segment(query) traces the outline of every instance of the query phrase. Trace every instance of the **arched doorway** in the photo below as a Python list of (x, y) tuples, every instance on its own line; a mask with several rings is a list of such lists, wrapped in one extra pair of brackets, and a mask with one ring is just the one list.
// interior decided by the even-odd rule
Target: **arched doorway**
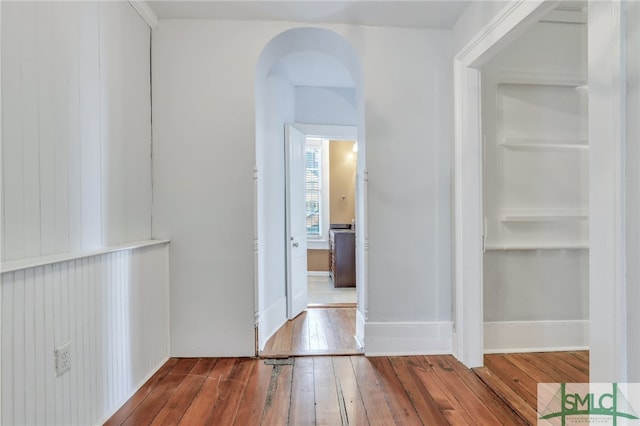
[[(356, 249), (357, 302), (356, 337), (359, 342), (364, 342), (364, 322), (366, 310), (366, 243), (367, 239), (366, 200), (366, 143), (364, 135), (364, 107), (361, 68), (356, 51), (345, 39), (333, 31), (317, 28), (297, 28), (283, 32), (274, 38), (266, 45), (259, 58), (256, 70), (256, 165), (254, 173), (255, 217), (254, 245), (256, 286), (255, 287), (255, 305), (257, 332), (256, 341), (258, 350), (262, 349), (267, 340), (287, 319), (286, 265), (287, 249), (285, 214), (285, 146), (284, 129), (286, 124), (295, 124), (300, 115), (296, 109), (296, 96), (301, 96), (295, 89), (300, 86), (321, 88), (330, 99), (340, 99), (340, 90), (327, 90), (333, 82), (317, 83), (328, 77), (320, 73), (314, 77), (314, 64), (330, 63), (335, 71), (330, 77), (344, 85), (345, 79), (349, 79), (353, 97), (353, 110), (352, 123), (339, 122), (340, 118), (332, 117), (317, 118), (323, 122), (307, 122), (301, 124), (328, 125), (355, 125), (357, 129), (358, 151), (356, 182), (356, 222), (358, 226)], [(303, 76), (317, 81), (300, 81), (289, 72), (296, 59), (298, 64), (304, 64)], [(318, 102), (332, 102), (325, 98)]]

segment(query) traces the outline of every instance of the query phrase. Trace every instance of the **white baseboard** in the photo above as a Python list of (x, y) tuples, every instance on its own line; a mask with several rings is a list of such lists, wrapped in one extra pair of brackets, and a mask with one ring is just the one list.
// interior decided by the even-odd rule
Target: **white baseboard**
[(259, 337), (259, 350), (262, 351), (269, 338), (274, 335), (281, 326), (287, 321), (286, 312), (286, 297), (282, 297), (268, 307), (261, 313), (258, 327)]
[(456, 327), (452, 327), (452, 354), (456, 359), (460, 360), (458, 343), (457, 332), (455, 328)]
[(365, 337), (364, 333), (365, 331), (365, 319), (363, 315), (360, 310), (356, 309), (356, 328), (355, 339), (360, 349), (364, 349), (364, 345)]
[(544, 352), (549, 351), (580, 350), (589, 349), (589, 320), (571, 320), (569, 321), (526, 321), (504, 322), (484, 322), (484, 353)]
[(452, 322), (370, 322), (365, 324), (365, 355), (370, 356), (389, 356), (452, 354)]
[(325, 277), (329, 277), (330, 276), (330, 272), (328, 271), (308, 271), (307, 274), (309, 276)]

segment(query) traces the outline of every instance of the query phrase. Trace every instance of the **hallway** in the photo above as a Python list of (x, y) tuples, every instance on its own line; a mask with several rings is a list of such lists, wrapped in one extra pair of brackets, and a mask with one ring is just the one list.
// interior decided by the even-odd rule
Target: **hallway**
[(356, 355), (362, 353), (355, 339), (355, 325), (356, 307), (324, 307), (318, 308), (310, 307), (295, 318), (285, 323), (269, 340), (260, 354), (261, 358), (320, 355)]

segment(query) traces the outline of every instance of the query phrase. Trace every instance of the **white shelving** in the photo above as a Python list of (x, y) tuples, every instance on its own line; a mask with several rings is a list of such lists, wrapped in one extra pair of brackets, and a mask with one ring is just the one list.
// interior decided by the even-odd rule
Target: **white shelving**
[(565, 221), (577, 221), (588, 220), (588, 211), (585, 209), (503, 209), (500, 222), (542, 222)]
[(588, 150), (588, 139), (570, 139), (548, 138), (535, 138), (513, 137), (506, 137), (499, 144), (500, 147), (512, 150), (535, 151), (560, 151), (583, 150)]

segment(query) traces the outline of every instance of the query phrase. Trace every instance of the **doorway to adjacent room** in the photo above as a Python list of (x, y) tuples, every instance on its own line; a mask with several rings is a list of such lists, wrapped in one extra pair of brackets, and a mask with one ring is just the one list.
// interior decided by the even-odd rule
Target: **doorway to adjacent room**
[[(364, 313), (366, 309), (366, 187), (366, 146), (360, 125), (364, 105), (359, 61), (354, 49), (340, 36), (330, 31), (311, 28), (300, 28), (285, 32), (274, 38), (265, 48), (258, 63), (256, 124), (257, 154), (254, 178), (256, 194), (256, 343), (257, 353), (264, 355), (271, 342), (284, 332), (290, 342), (293, 330), (309, 329), (311, 341), (317, 333), (320, 342), (337, 341), (327, 337), (336, 330), (343, 329), (336, 324), (348, 323), (348, 330), (336, 340), (349, 342), (354, 352), (361, 352), (364, 339)], [(324, 203), (327, 209), (332, 205), (338, 207), (349, 204), (352, 209), (348, 220), (342, 219), (340, 225), (359, 224), (358, 233), (353, 232), (353, 270), (359, 285), (351, 289), (337, 289), (333, 294), (350, 292), (349, 305), (307, 309), (309, 302), (328, 306), (336, 301), (319, 298), (332, 289), (327, 285), (340, 286), (335, 276), (325, 277), (332, 272), (328, 267), (325, 271), (311, 270), (307, 265), (307, 232), (314, 228), (318, 234), (315, 241), (309, 237), (310, 258), (320, 250), (329, 260), (331, 215), (327, 212), (315, 228), (313, 220), (322, 216), (321, 205), (308, 198), (306, 177), (305, 160), (312, 157), (300, 142), (300, 136), (327, 140), (327, 146), (350, 140), (349, 153), (352, 163), (350, 191), (334, 191), (341, 199)], [(325, 273), (323, 278), (315, 276), (308, 280), (308, 270)], [(309, 301), (309, 280), (314, 287), (311, 291), (313, 301)], [(358, 153), (354, 152), (355, 140), (360, 144)], [(314, 291), (324, 285), (324, 291)], [(292, 208), (303, 212), (294, 214)], [(329, 320), (325, 314), (335, 315)], [(290, 178), (294, 175), (299, 176), (299, 180)], [(296, 325), (300, 321), (307, 325)]]

